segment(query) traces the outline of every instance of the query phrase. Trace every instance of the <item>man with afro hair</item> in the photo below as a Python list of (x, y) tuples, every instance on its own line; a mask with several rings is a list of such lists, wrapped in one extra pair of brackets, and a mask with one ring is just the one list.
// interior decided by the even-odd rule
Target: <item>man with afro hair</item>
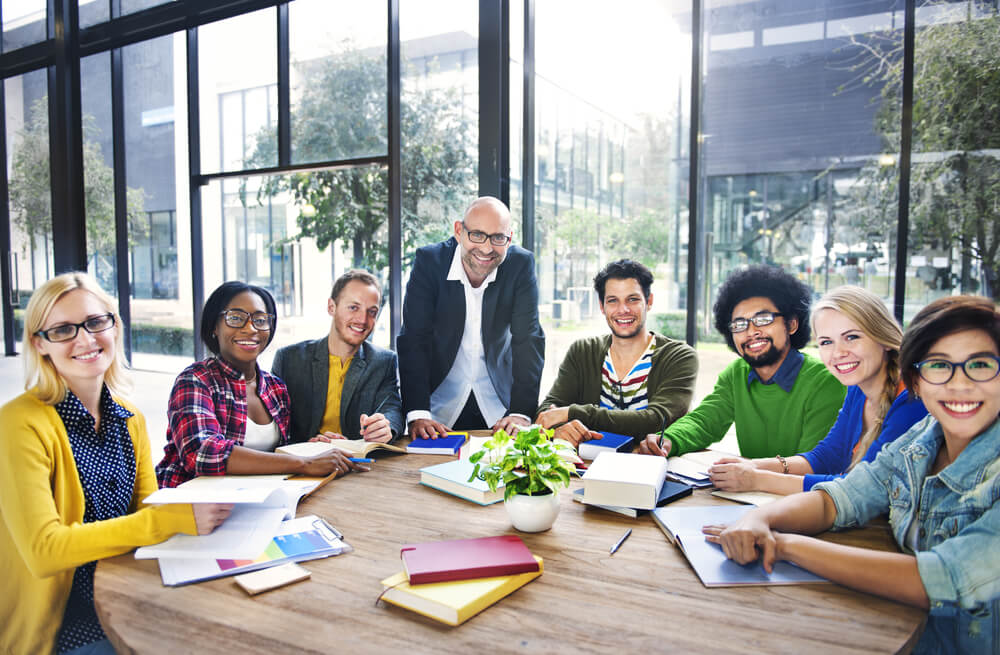
[(741, 456), (752, 458), (775, 457), (781, 459), (809, 450), (825, 436), (835, 421), (847, 391), (817, 358), (799, 352), (810, 340), (809, 315), (811, 293), (808, 287), (789, 273), (773, 266), (751, 266), (731, 274), (720, 288), (713, 310), (716, 329), (724, 336), (730, 348), (741, 356), (721, 372), (712, 392), (693, 410), (675, 422), (661, 434), (649, 434), (640, 445), (640, 452), (658, 455), (679, 455), (704, 448), (722, 439), (734, 423)]

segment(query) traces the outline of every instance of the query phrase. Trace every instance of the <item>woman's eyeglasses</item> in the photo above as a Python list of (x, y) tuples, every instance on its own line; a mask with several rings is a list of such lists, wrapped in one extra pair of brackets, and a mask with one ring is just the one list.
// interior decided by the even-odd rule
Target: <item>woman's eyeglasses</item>
[(993, 355), (976, 355), (962, 362), (952, 362), (944, 359), (932, 358), (913, 364), (922, 380), (931, 384), (940, 385), (950, 381), (958, 368), (962, 369), (967, 377), (974, 382), (985, 382), (994, 379), (1000, 372), (1000, 357)]
[(68, 323), (55, 326), (45, 330), (38, 330), (35, 335), (40, 336), (50, 342), (56, 343), (69, 341), (75, 339), (81, 327), (90, 334), (102, 332), (112, 328), (116, 321), (114, 314), (108, 313), (103, 315), (91, 317), (80, 323)]
[(258, 312), (251, 314), (245, 311), (237, 309), (230, 309), (219, 313), (223, 317), (226, 325), (232, 328), (243, 328), (249, 320), (253, 326), (257, 331), (268, 331), (272, 329), (275, 319), (274, 315), (262, 312)]

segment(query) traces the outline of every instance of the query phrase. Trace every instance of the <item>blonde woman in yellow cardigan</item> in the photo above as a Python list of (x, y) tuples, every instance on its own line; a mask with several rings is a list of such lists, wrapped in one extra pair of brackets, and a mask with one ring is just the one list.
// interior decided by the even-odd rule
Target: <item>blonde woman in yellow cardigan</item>
[(232, 506), (208, 505), (142, 507), (140, 500), (157, 489), (144, 418), (120, 396), (126, 384), (121, 324), (112, 300), (89, 275), (69, 272), (44, 283), (33, 295), (26, 309), (23, 354), (27, 391), (0, 408), (0, 570), (6, 580), (0, 602), (0, 653), (113, 653), (97, 619), (93, 602), (93, 575), (97, 560), (164, 540), (176, 533), (201, 534), (210, 532), (227, 517)]

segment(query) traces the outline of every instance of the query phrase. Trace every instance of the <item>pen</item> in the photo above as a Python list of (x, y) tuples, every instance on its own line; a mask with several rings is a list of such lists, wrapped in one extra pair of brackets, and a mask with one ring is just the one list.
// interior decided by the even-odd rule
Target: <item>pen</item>
[(350, 457), (349, 460), (355, 463), (373, 463), (376, 461), (371, 458), (362, 458)]
[[(387, 395), (369, 415), (368, 413), (369, 419), (373, 415), (379, 413), (391, 396), (392, 395)], [(365, 430), (367, 426), (362, 427), (362, 437)]]
[(609, 554), (613, 555), (621, 546), (628, 538), (632, 534), (632, 530), (630, 527), (623, 535), (610, 549)]

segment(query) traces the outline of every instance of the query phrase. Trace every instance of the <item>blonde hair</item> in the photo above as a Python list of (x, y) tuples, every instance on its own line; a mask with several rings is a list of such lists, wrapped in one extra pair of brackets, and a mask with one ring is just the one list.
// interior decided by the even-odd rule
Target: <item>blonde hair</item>
[(85, 290), (95, 296), (105, 309), (115, 317), (115, 353), (111, 364), (104, 375), (104, 382), (115, 396), (122, 396), (130, 389), (123, 343), (123, 324), (117, 311), (114, 299), (101, 288), (96, 280), (88, 274), (80, 272), (71, 272), (56, 276), (43, 284), (32, 294), (25, 311), (24, 322), (23, 358), (25, 370), (25, 388), (47, 405), (56, 405), (65, 398), (67, 386), (48, 356), (39, 352), (35, 346), (36, 332), (42, 329), (56, 303), (66, 294), (77, 289)]
[(863, 288), (855, 286), (841, 286), (830, 291), (812, 306), (811, 319), (814, 333), (816, 317), (820, 311), (829, 309), (842, 313), (858, 326), (864, 333), (886, 349), (885, 379), (879, 396), (875, 419), (868, 431), (861, 436), (848, 471), (863, 459), (868, 449), (880, 433), (884, 419), (896, 397), (900, 378), (899, 352), (903, 335), (902, 330), (881, 298)]

